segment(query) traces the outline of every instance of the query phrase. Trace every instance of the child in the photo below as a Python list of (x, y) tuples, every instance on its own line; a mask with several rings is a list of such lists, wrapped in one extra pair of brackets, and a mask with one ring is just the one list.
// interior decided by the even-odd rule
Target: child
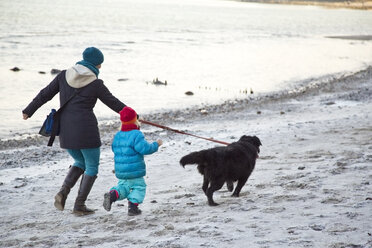
[(138, 207), (144, 200), (146, 189), (146, 185), (144, 179), (146, 172), (146, 166), (144, 160), (144, 155), (155, 153), (162, 144), (161, 140), (149, 144), (145, 139), (143, 134), (139, 129), (140, 124), (137, 119), (137, 114), (131, 107), (124, 107), (120, 112), (120, 118), (122, 122), (121, 131), (117, 132), (112, 143), (112, 149), (114, 153), (115, 171), (115, 175), (119, 180), (117, 186), (111, 188), (110, 192), (104, 193), (104, 199), (103, 206), (105, 210), (110, 211), (112, 203), (118, 200), (128, 199), (128, 215), (132, 216), (141, 214), (141, 210)]

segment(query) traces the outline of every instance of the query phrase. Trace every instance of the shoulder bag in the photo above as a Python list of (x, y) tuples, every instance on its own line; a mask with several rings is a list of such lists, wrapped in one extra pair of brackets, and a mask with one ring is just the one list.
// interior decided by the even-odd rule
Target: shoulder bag
[(55, 139), (55, 136), (58, 136), (60, 131), (60, 114), (63, 109), (71, 99), (77, 95), (78, 91), (76, 89), (73, 94), (71, 96), (58, 110), (52, 109), (50, 113), (46, 118), (39, 132), (39, 134), (46, 137), (50, 137), (47, 146), (52, 146)]

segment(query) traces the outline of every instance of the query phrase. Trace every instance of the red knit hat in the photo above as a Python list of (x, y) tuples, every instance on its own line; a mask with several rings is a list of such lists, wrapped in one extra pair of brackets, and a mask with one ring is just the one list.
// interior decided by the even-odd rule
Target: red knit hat
[(134, 124), (137, 119), (137, 113), (131, 108), (126, 106), (119, 112), (120, 116), (120, 119), (124, 125), (129, 124)]

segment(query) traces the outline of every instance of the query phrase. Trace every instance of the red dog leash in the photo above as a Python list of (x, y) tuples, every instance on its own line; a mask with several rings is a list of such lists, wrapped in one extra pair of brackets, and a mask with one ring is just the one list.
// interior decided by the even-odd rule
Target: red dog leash
[(191, 136), (202, 139), (218, 143), (225, 145), (229, 145), (230, 143), (225, 142), (216, 140), (209, 138), (207, 138), (195, 135), (181, 131), (174, 129), (171, 128), (166, 126), (161, 125), (147, 121), (143, 120), (138, 120), (142, 123), (150, 125), (161, 128), (163, 129), (172, 131), (177, 133)]

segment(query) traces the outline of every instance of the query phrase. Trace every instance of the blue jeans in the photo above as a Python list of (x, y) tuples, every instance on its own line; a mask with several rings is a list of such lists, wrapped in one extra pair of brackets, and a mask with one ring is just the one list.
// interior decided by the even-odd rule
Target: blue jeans
[(67, 149), (67, 151), (75, 161), (73, 165), (74, 166), (78, 167), (84, 170), (86, 175), (92, 176), (92, 177), (97, 175), (98, 174), (98, 170), (100, 157), (100, 147), (96, 148), (84, 149)]

